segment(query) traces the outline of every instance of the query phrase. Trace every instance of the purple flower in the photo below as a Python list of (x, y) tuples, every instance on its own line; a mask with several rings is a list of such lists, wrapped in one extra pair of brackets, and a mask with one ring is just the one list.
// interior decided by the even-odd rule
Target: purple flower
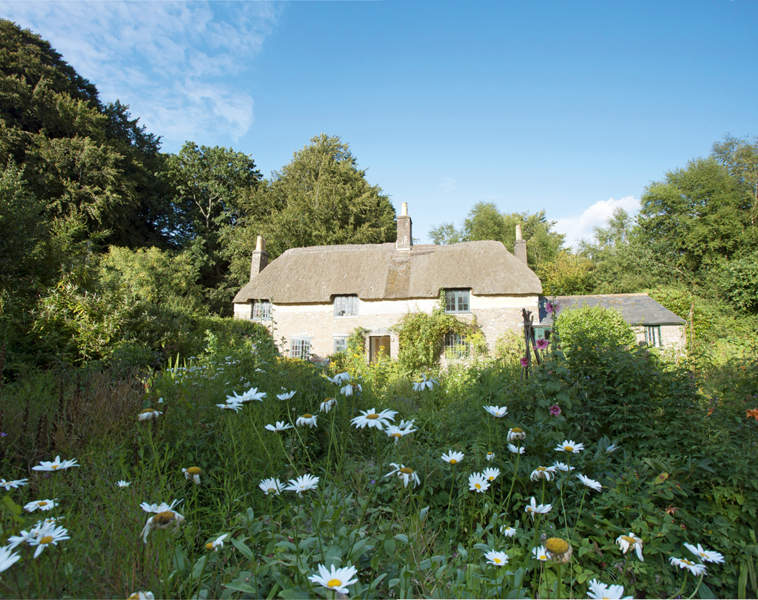
[(561, 410), (560, 406), (557, 404), (555, 404), (551, 406), (550, 405), (549, 412), (551, 416), (556, 416), (560, 415), (562, 411)]
[(520, 363), (522, 367), (527, 367), (528, 365), (528, 361), (527, 357), (523, 357), (520, 359)]
[(5, 432), (0, 432), (0, 437), (6, 437), (8, 434)]
[(547, 313), (550, 313), (557, 314), (558, 310), (558, 305), (548, 301), (547, 303), (546, 301), (545, 309)]
[(549, 343), (547, 339), (541, 338), (543, 339), (540, 339), (536, 340), (536, 345), (537, 349), (543, 350), (546, 349)]

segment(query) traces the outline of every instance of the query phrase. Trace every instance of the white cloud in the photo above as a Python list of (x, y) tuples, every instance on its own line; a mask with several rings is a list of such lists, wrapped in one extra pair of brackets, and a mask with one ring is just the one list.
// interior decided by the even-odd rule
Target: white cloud
[(616, 209), (621, 208), (631, 215), (636, 214), (640, 207), (640, 200), (632, 196), (626, 196), (619, 199), (612, 198), (594, 203), (579, 215), (557, 219), (555, 230), (566, 235), (566, 245), (572, 248), (577, 248), (580, 241), (592, 241), (595, 227), (606, 227)]
[(116, 1), (110, 2), (16, 1), (0, 0), (0, 13), (47, 40), (78, 73), (96, 85), (104, 102), (118, 100), (130, 106), (130, 112), (153, 133), (162, 136), (168, 149), (176, 149), (185, 139), (210, 144), (219, 137), (238, 139), (250, 129), (254, 121), (252, 96), (236, 85), (276, 24), (280, 5), (264, 2), (142, 2)]

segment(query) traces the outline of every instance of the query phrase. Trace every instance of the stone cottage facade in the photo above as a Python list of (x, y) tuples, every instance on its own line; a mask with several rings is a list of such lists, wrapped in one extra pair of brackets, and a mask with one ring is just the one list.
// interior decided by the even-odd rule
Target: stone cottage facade
[[(513, 255), (498, 241), (475, 241), (442, 246), (413, 244), (411, 219), (404, 202), (401, 214), (397, 219), (397, 240), (393, 243), (307, 247), (287, 250), (269, 264), (263, 241), (259, 236), (251, 263), (251, 279), (234, 297), (234, 314), (236, 318), (255, 320), (269, 326), (282, 354), (294, 357), (318, 360), (345, 349), (348, 336), (359, 327), (367, 330), (366, 352), (373, 361), (381, 352), (395, 359), (399, 351), (398, 335), (393, 328), (405, 314), (420, 311), (430, 313), (438, 305), (441, 293), (445, 293), (445, 310), (466, 321), (476, 320), (490, 349), (505, 331), (522, 327), (522, 308), (537, 314), (542, 287), (538, 278), (526, 263), (526, 244), (518, 231)], [(451, 334), (445, 345), (459, 348), (462, 340)]]

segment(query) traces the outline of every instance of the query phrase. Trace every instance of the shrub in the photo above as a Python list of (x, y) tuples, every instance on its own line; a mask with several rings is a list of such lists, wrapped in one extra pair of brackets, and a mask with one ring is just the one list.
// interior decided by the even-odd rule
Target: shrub
[(570, 309), (560, 312), (554, 328), (558, 331), (563, 350), (568, 354), (574, 349), (583, 348), (613, 348), (630, 346), (635, 343), (635, 334), (618, 311), (601, 307), (585, 307)]

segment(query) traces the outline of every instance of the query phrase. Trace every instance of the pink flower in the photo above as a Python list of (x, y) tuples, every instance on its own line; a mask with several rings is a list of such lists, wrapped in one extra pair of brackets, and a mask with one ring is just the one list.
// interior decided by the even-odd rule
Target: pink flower
[(537, 349), (543, 350), (546, 349), (549, 343), (547, 339), (541, 338), (543, 339), (540, 339), (536, 340), (536, 345)]
[(550, 302), (546, 302), (545, 307), (546, 312), (548, 313), (552, 313), (557, 314), (558, 310), (558, 305)]
[(520, 363), (522, 367), (527, 367), (528, 365), (528, 361), (527, 357), (523, 357), (520, 359)]
[(561, 414), (561, 409), (559, 405), (557, 404), (553, 404), (555, 405), (550, 406), (549, 411), (550, 415), (553, 416), (557, 416)]

